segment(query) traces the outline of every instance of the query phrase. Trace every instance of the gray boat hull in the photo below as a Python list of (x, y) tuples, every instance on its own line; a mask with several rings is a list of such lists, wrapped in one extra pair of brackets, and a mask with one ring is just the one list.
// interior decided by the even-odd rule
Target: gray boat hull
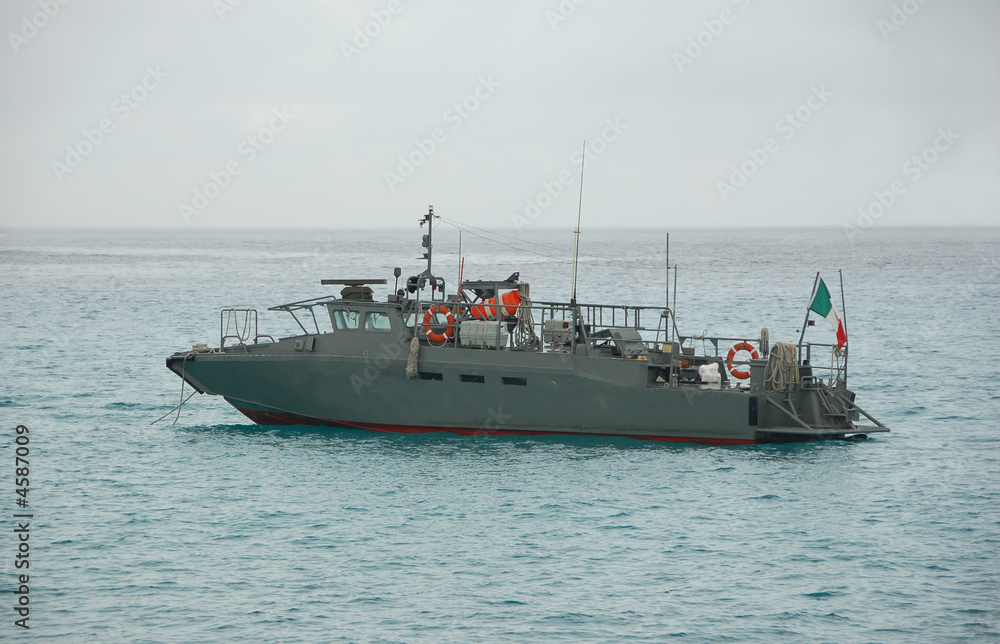
[[(230, 347), (216, 353), (176, 354), (167, 359), (167, 366), (201, 392), (219, 395), (256, 423), (267, 425), (313, 425), (397, 432), (450, 432), (462, 434), (503, 434), (617, 436), (667, 441), (728, 445), (842, 438), (878, 429), (856, 427), (857, 412), (850, 408), (851, 392), (845, 389), (798, 387), (790, 393), (770, 394), (732, 388), (709, 388), (701, 385), (667, 386), (652, 379), (650, 362), (554, 352), (528, 352), (420, 347), (418, 377), (406, 377), (406, 341), (357, 334), (344, 344), (340, 333), (286, 338), (275, 343)], [(309, 338), (312, 351), (295, 349)], [(789, 423), (789, 409), (801, 420)]]

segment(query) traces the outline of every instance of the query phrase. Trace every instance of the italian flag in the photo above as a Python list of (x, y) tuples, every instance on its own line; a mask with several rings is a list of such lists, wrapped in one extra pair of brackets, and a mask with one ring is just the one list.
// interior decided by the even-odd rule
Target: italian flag
[(809, 310), (815, 312), (826, 319), (836, 331), (839, 350), (847, 343), (847, 338), (843, 323), (840, 319), (837, 311), (834, 305), (831, 295), (822, 278), (818, 277), (812, 296)]

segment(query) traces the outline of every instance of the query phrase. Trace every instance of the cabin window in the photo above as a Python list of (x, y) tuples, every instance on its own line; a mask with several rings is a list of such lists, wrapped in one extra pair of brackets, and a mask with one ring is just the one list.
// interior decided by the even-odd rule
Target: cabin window
[(443, 381), (443, 374), (439, 373), (423, 372), (419, 372), (419, 376), (421, 380)]
[(331, 309), (331, 317), (335, 331), (353, 331), (358, 329), (360, 324), (361, 312), (355, 310), (339, 309)]
[(485, 376), (481, 375), (461, 374), (460, 377), (461, 382), (474, 383), (485, 384)]
[(527, 382), (526, 378), (516, 377), (502, 377), (502, 385), (526, 386)]
[(364, 325), (364, 330), (368, 332), (381, 333), (389, 333), (391, 330), (391, 324), (388, 314), (384, 312), (374, 311), (370, 311), (366, 313)]

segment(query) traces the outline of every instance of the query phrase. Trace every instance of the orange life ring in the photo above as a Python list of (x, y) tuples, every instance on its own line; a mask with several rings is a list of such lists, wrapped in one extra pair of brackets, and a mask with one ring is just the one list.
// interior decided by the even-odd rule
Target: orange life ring
[(749, 368), (745, 369), (734, 368), (733, 362), (737, 352), (741, 350), (751, 353), (751, 359), (759, 359), (759, 354), (755, 347), (746, 341), (735, 344), (729, 351), (726, 362), (727, 369), (734, 378), (742, 380), (749, 378), (750, 374)]
[[(454, 335), (455, 329), (455, 322), (454, 317), (450, 310), (446, 307), (441, 305), (435, 305), (426, 311), (423, 320), (423, 332), (428, 339), (435, 342), (444, 342)], [(447, 327), (443, 333), (438, 333), (430, 329), (430, 326), (433, 321), (433, 316), (439, 313), (446, 315)]]

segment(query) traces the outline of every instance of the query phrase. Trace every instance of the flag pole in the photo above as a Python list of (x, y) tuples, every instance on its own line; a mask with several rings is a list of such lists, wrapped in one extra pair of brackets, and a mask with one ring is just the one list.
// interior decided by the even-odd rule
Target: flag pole
[(809, 302), (798, 345), (798, 360), (801, 365), (802, 361), (802, 346), (806, 329), (808, 325), (808, 322), (811, 311), (811, 304), (816, 295), (817, 290), (820, 278), (820, 273), (817, 272)]
[[(839, 269), (840, 284), (842, 304), (842, 323), (844, 327), (844, 333), (847, 338), (849, 338), (846, 310), (846, 303), (845, 299), (842, 269)], [(844, 351), (844, 386), (847, 387), (847, 369), (849, 353), (849, 341), (845, 344)]]

